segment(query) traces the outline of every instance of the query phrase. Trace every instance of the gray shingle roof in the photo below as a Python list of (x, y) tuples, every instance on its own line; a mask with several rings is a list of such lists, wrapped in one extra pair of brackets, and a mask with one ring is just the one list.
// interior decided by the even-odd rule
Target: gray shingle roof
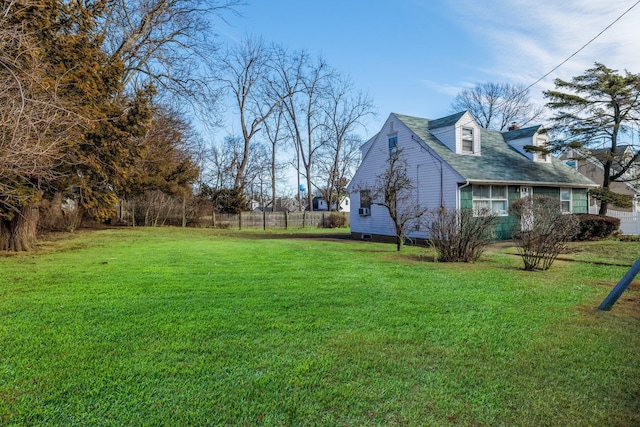
[[(437, 127), (442, 127), (442, 121), (446, 119), (449, 126), (455, 124), (458, 120), (452, 121), (454, 116), (431, 121), (427, 119), (395, 114), (394, 115), (403, 123), (434, 152), (447, 163), (465, 179), (469, 181), (504, 182), (519, 184), (555, 184), (561, 186), (589, 187), (596, 186), (593, 182), (559, 160), (555, 159), (550, 163), (534, 162), (517, 151), (506, 143), (504, 136), (501, 132), (481, 128), (481, 156), (455, 154), (447, 147), (430, 133), (434, 121)], [(514, 132), (525, 131), (530, 132), (532, 128), (526, 128)], [(526, 133), (522, 132), (520, 138)]]
[(533, 135), (541, 128), (540, 124), (535, 126), (533, 126), (506, 132), (502, 134), (505, 141), (509, 141), (518, 139), (523, 138), (528, 138), (533, 137)]
[(432, 120), (429, 121), (429, 125), (430, 129), (435, 129), (455, 125), (459, 120), (465, 113), (465, 111), (458, 113), (438, 119)]

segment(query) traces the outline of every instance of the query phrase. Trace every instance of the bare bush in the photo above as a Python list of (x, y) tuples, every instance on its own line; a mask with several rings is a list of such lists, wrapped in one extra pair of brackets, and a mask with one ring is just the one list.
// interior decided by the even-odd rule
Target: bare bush
[(562, 213), (560, 200), (551, 197), (534, 195), (517, 200), (511, 205), (511, 210), (519, 220), (519, 229), (513, 233), (513, 238), (523, 259), (525, 270), (548, 270), (561, 252), (565, 249), (567, 244), (579, 231), (579, 219), (574, 215)]
[(346, 214), (341, 212), (330, 212), (329, 216), (325, 218), (324, 223), (324, 228), (341, 228), (345, 227), (346, 223)]
[(427, 230), (429, 234), (429, 243), (436, 249), (438, 261), (449, 262), (473, 262), (479, 258), (488, 244), (494, 241), (494, 229), (498, 219), (497, 215), (483, 209), (475, 212), (469, 209), (461, 210), (449, 208), (439, 208), (428, 212)]

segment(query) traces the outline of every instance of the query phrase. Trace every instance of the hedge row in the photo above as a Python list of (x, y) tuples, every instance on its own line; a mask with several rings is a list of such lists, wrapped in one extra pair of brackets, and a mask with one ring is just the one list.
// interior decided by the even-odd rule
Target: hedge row
[(575, 239), (581, 241), (605, 238), (609, 237), (619, 229), (620, 223), (620, 218), (590, 214), (576, 214), (580, 221), (580, 230)]

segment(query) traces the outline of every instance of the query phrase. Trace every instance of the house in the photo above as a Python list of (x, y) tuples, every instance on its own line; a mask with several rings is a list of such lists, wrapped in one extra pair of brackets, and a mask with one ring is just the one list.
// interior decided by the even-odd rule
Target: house
[[(312, 201), (313, 207), (313, 211), (327, 211), (329, 210), (328, 206), (328, 202), (321, 196), (315, 196)], [(334, 212), (336, 210), (340, 212), (346, 212), (346, 213), (350, 212), (350, 197), (345, 197), (341, 199), (340, 204), (337, 210), (334, 202), (333, 208)]]
[[(560, 199), (563, 211), (575, 213), (588, 213), (588, 189), (598, 185), (564, 163), (543, 152), (527, 150), (528, 146), (545, 147), (549, 144), (549, 136), (541, 126), (537, 126), (501, 132), (481, 128), (467, 111), (432, 120), (392, 113), (379, 132), (362, 146), (362, 162), (348, 187), (353, 208), (350, 215), (352, 237), (385, 240), (396, 235), (386, 208), (371, 201), (366, 189), (374, 184), (378, 175), (384, 170), (390, 157), (400, 150), (407, 161), (408, 174), (415, 179), (413, 199), (418, 206), (430, 208), (446, 207), (459, 209), (488, 208), (500, 216), (496, 237), (503, 239), (510, 238), (516, 220), (509, 215), (509, 205), (518, 198), (530, 195), (544, 195)], [(428, 238), (426, 232), (415, 223), (408, 234), (410, 238)]]
[[(599, 150), (576, 149), (570, 148), (560, 154), (559, 158), (582, 174), (596, 183), (601, 184), (604, 178), (603, 156), (609, 155), (606, 150)], [(632, 208), (625, 208), (613, 207), (617, 210), (623, 211), (640, 212), (640, 160), (630, 167), (628, 171), (621, 177), (624, 181), (619, 182), (615, 181), (610, 184), (610, 189), (616, 193), (630, 196), (632, 199)], [(633, 157), (633, 147), (630, 145), (622, 145), (617, 147), (620, 153), (620, 158), (628, 162)], [(593, 198), (590, 202), (590, 213), (597, 213), (599, 209), (598, 201)], [(614, 171), (619, 167), (617, 162), (614, 162), (613, 167)]]

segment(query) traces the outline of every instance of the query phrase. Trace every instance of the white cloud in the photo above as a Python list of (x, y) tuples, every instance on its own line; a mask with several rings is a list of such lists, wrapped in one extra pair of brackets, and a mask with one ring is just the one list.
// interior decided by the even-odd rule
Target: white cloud
[(419, 81), (420, 84), (439, 93), (453, 97), (454, 97), (462, 90), (466, 87), (472, 87), (473, 84), (464, 83), (460, 85), (450, 85), (450, 84), (423, 79)]
[[(468, 0), (457, 3), (457, 12), (470, 24), (466, 27), (487, 51), (495, 64), (487, 74), (527, 85), (540, 78), (574, 53), (636, 3), (637, 0), (568, 0), (561, 2), (553, 0), (541, 0), (534, 2), (523, 0)], [(536, 89), (547, 89), (553, 86), (553, 78), (569, 79), (580, 74), (596, 62), (600, 62), (611, 68), (640, 73), (640, 3), (585, 48), (538, 85)]]

